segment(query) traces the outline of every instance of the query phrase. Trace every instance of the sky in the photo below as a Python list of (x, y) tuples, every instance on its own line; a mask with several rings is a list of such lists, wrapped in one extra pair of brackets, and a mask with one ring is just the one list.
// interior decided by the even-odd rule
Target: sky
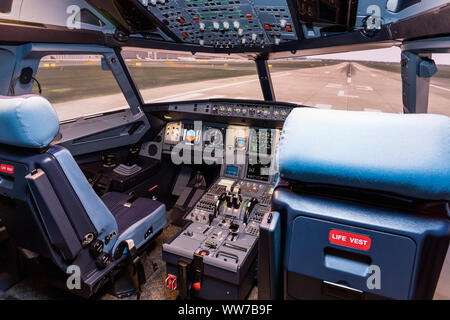
[[(358, 51), (343, 53), (322, 55), (312, 56), (308, 58), (315, 59), (334, 59), (366, 61), (372, 61), (395, 62), (400, 62), (401, 51), (399, 47), (391, 47), (391, 48), (362, 51)], [(437, 65), (441, 64), (450, 65), (450, 54), (434, 54), (433, 57)]]

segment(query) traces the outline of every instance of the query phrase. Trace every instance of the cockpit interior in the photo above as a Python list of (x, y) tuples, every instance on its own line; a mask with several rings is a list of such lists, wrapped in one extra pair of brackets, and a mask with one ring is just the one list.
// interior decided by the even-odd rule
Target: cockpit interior
[[(440, 0), (2, 0), (0, 10), (0, 299), (40, 299), (243, 300), (415, 300), (450, 299), (450, 142), (450, 2)], [(382, 65), (364, 59), (366, 51), (398, 50), (387, 58), (398, 61)], [(314, 57), (358, 52), (363, 59), (356, 62)]]

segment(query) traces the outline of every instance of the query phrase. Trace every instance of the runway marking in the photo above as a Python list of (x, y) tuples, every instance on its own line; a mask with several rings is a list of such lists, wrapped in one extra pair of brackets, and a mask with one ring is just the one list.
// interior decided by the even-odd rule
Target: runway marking
[[(189, 93), (180, 93), (163, 97), (157, 98), (152, 100), (150, 100), (154, 102), (159, 101), (163, 101), (169, 99), (180, 99), (181, 101), (180, 97), (184, 97), (187, 94), (189, 95), (202, 93), (207, 91), (225, 88), (242, 85), (245, 84), (259, 81), (258, 77), (255, 79), (247, 80), (243, 81), (230, 83), (213, 87), (212, 87), (201, 89), (190, 91)], [(290, 72), (280, 72), (272, 75), (272, 78), (276, 78), (284, 76), (290, 75)], [(204, 94), (199, 94), (202, 95)]]
[(166, 101), (168, 101), (172, 99), (176, 99), (180, 101), (199, 97), (205, 95), (202, 93), (197, 93), (193, 92), (189, 94), (177, 94), (169, 96), (162, 97), (155, 99), (150, 99), (151, 102)]
[(361, 86), (357, 85), (356, 88), (356, 89), (368, 91), (373, 91), (373, 88), (369, 86)]
[(339, 98), (340, 97), (353, 98), (359, 98), (359, 96), (347, 95), (345, 94), (344, 90), (340, 90), (338, 93)]
[(342, 88), (343, 86), (341, 84), (329, 83), (328, 83), (326, 87), (329, 88)]
[(207, 99), (218, 99), (225, 98), (225, 96), (221, 95), (214, 95), (212, 96), (208, 96)]
[(313, 107), (317, 108), (324, 109), (331, 109), (333, 106), (329, 104), (317, 104)]
[(372, 77), (377, 77), (377, 75), (375, 74), (371, 74)]
[(442, 87), (436, 85), (430, 84), (430, 86), (443, 90), (448, 91), (450, 92), (450, 89)]
[(383, 111), (379, 109), (366, 108), (362, 109), (367, 112), (383, 112)]

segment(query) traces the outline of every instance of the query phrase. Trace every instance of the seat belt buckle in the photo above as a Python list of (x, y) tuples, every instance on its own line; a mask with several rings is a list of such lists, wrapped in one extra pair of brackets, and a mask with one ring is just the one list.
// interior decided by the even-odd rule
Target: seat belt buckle
[(139, 198), (135, 195), (132, 195), (124, 204), (123, 206), (129, 208), (131, 208), (132, 204)]

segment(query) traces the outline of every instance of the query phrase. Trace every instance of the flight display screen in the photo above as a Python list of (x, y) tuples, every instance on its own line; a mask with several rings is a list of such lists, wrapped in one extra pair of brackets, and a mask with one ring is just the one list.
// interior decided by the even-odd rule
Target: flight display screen
[(248, 179), (262, 181), (269, 181), (271, 163), (263, 163), (259, 160), (255, 163), (249, 163), (248, 166), (246, 178)]
[(231, 165), (227, 165), (226, 170), (226, 175), (231, 176), (236, 176), (234, 177), (238, 176), (239, 172), (239, 168), (237, 166)]
[(226, 179), (221, 179), (218, 183), (218, 185), (227, 187), (231, 187), (234, 183), (235, 182), (234, 180)]
[(189, 123), (185, 123), (183, 127), (183, 141), (188, 144), (192, 145), (197, 144), (201, 141), (201, 130), (196, 129), (193, 124)]
[(251, 135), (250, 142), (250, 147), (249, 152), (254, 153), (256, 153), (266, 155), (271, 155), (272, 153), (272, 148), (274, 137), (273, 133), (272, 135), (272, 130), (268, 129), (254, 129), (254, 130)]
[(184, 133), (184, 140), (190, 143), (194, 143), (195, 141), (196, 136), (196, 132), (193, 130), (185, 130)]

